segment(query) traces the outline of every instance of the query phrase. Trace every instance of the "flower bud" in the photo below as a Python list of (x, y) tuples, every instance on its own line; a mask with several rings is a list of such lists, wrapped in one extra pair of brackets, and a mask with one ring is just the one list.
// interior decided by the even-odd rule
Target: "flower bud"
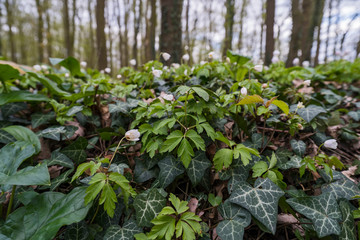
[(125, 138), (129, 141), (139, 141), (140, 133), (138, 130), (139, 129), (134, 129), (127, 131), (125, 134)]
[(337, 149), (338, 144), (336, 140), (334, 139), (328, 139), (330, 140), (326, 140), (324, 143), (324, 146), (327, 148), (333, 149)]

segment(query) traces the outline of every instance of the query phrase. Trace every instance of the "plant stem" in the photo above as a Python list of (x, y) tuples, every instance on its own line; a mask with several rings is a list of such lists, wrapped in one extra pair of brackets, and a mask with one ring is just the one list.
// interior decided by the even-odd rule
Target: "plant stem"
[(109, 169), (110, 167), (110, 166), (115, 156), (116, 152), (117, 152), (119, 147), (120, 147), (120, 145), (124, 139), (126, 137), (124, 136), (119, 142), (115, 150), (114, 154), (113, 154), (111, 159), (109, 163)]
[(185, 125), (187, 125), (187, 105), (189, 93), (190, 89), (187, 93), (185, 101), (184, 110), (185, 113), (184, 120), (185, 118), (184, 122), (185, 120)]
[(14, 199), (14, 197), (16, 189), (16, 185), (13, 185), (12, 190), (12, 191), (9, 203), (7, 210), (6, 216), (5, 220), (11, 212), (12, 207)]
[(92, 224), (99, 210), (100, 204), (98, 203), (96, 210), (93, 217), (92, 218), (90, 224)]

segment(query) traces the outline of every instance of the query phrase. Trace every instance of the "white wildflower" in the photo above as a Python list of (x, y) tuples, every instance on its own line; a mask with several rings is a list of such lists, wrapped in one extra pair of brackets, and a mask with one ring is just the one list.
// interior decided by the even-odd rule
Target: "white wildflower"
[(334, 139), (328, 139), (330, 140), (326, 140), (324, 143), (324, 146), (327, 148), (333, 149), (337, 149), (338, 144), (336, 140)]
[(120, 75), (119, 73), (116, 77), (118, 78), (116, 79), (121, 79), (122, 77), (121, 73)]
[(180, 64), (176, 63), (171, 64), (172, 67), (176, 69), (178, 69), (180, 66)]
[(256, 65), (252, 68), (255, 68), (253, 69), (259, 72), (262, 72), (264, 68), (263, 65)]
[(302, 64), (302, 66), (306, 68), (310, 66), (310, 62), (308, 61), (304, 61)]
[(83, 61), (80, 63), (81, 67), (86, 68), (87, 66), (87, 62), (85, 61)]
[(185, 61), (189, 61), (190, 57), (189, 54), (184, 54), (182, 57), (183, 60)]
[(213, 59), (215, 58), (215, 52), (211, 51), (213, 52), (209, 52), (208, 54), (208, 58)]
[(134, 59), (132, 59), (128, 62), (133, 66), (137, 65), (136, 64), (136, 60)]
[(279, 50), (275, 50), (274, 52), (273, 50), (273, 56), (279, 56), (280, 55), (280, 51)]
[(70, 74), (69, 73), (65, 73), (65, 77), (68, 77), (66, 78), (70, 77)]
[(226, 62), (230, 64), (231, 62), (230, 58), (228, 57), (226, 57)]
[(302, 102), (300, 102), (297, 104), (297, 108), (300, 109), (305, 107)]
[(160, 97), (161, 98), (168, 101), (173, 101), (175, 99), (173, 95), (171, 94), (167, 94), (163, 92), (161, 92)]
[(298, 66), (300, 62), (299, 58), (295, 57), (297, 58), (294, 58), (292, 63), (294, 66)]
[(162, 52), (162, 56), (165, 61), (168, 61), (170, 59), (171, 55), (168, 53), (164, 52), (163, 54)]
[(205, 61), (200, 61), (200, 65), (203, 65), (209, 62)]
[(41, 65), (41, 69), (46, 70), (48, 69), (48, 66), (44, 65)]
[(305, 80), (304, 83), (305, 86), (310, 86), (311, 82), (311, 80)]
[(125, 134), (125, 138), (129, 141), (139, 141), (140, 133), (138, 130), (139, 129), (134, 129), (127, 131)]
[(163, 72), (162, 71), (157, 69), (153, 69), (152, 72), (152, 73), (154, 76), (155, 77), (160, 78)]
[(103, 70), (107, 73), (110, 73), (111, 72), (111, 68), (108, 67)]
[(42, 69), (40, 65), (35, 65), (32, 67), (36, 70), (34, 71), (41, 71)]
[(274, 55), (271, 60), (272, 63), (278, 63), (280, 61), (278, 57), (279, 56), (276, 56)]
[(240, 91), (242, 95), (246, 96), (247, 94), (247, 89), (244, 87), (242, 87)]

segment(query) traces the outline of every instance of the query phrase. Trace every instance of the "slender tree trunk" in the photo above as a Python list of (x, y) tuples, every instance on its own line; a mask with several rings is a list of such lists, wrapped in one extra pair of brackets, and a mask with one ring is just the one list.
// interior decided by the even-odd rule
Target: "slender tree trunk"
[(112, 50), (113, 44), (112, 33), (111, 26), (110, 21), (111, 23), (110, 14), (110, 10), (109, 1), (108, 4), (106, 6), (106, 16), (110, 17), (109, 18), (106, 24), (109, 30), (108, 35), (109, 43), (108, 54), (110, 62), (108, 67), (110, 67), (111, 71), (112, 74), (113, 72), (113, 55)]
[(28, 64), (28, 60), (27, 51), (28, 42), (27, 40), (24, 36), (24, 31), (25, 19), (21, 17), (18, 17), (18, 31), (20, 42), (20, 49), (21, 63), (24, 64)]
[(157, 11), (156, 13), (157, 7), (157, 0), (151, 0), (151, 18), (150, 37), (150, 53), (151, 59), (156, 59), (156, 52), (155, 48), (156, 36), (157, 16)]
[[(3, 53), (2, 48), (3, 50), (2, 43), (2, 35), (3, 37), (2, 32), (2, 28), (0, 27), (0, 57), (4, 56), (3, 55)], [(2, 7), (1, 9), (2, 5), (2, 1), (0, 1), (0, 25), (1, 27), (2, 25), (2, 15), (3, 17), (2, 12)]]
[(115, 1), (116, 7), (116, 17), (118, 25), (119, 30), (118, 35), (119, 33), (119, 44), (118, 49), (119, 47), (119, 52), (120, 66), (123, 67), (125, 66), (125, 63), (123, 51), (123, 35), (121, 29), (122, 26), (121, 21), (121, 11), (119, 1)]
[(225, 36), (222, 55), (225, 56), (228, 50), (232, 49), (232, 48), (233, 29), (235, 10), (234, 11), (235, 4), (235, 0), (226, 0), (226, 7), (227, 11), (226, 14), (224, 28), (225, 26)]
[(63, 15), (64, 33), (64, 40), (66, 52), (66, 56), (68, 57), (73, 55), (72, 51), (71, 40), (70, 26), (69, 15), (69, 9), (68, 4), (69, 4), (68, 0), (63, 0)]
[(359, 56), (360, 52), (360, 39), (357, 43), (356, 52), (355, 60), (357, 58), (360, 58), (360, 54)]
[(72, 12), (71, 27), (70, 44), (71, 47), (70, 56), (74, 56), (74, 49), (75, 35), (76, 29), (75, 18), (77, 13), (76, 8), (77, 10), (76, 1), (77, 0), (73, 0), (72, 3)]
[(46, 8), (46, 16), (45, 14), (46, 20), (46, 26), (47, 24), (46, 30), (47, 48), (47, 56), (48, 58), (52, 57), (52, 41), (51, 26), (52, 28), (50, 16), (51, 0), (47, 0), (46, 2), (45, 0)]
[[(192, 51), (195, 45), (196, 37), (192, 37), (190, 46), (189, 47), (189, 53), (190, 57), (189, 64), (193, 64), (194, 63), (193, 52), (194, 51)], [(196, 17), (194, 21), (193, 28), (191, 31), (191, 36), (196, 36), (196, 32), (197, 28), (198, 18)]]
[(140, 16), (142, 9), (142, 5), (141, 1), (139, 1), (138, 6), (138, 12), (136, 8), (138, 0), (134, 0), (133, 10), (134, 16), (134, 35), (132, 53), (132, 58), (136, 60), (136, 66), (134, 67), (137, 67), (138, 63), (138, 52), (137, 37), (139, 33), (140, 27)]
[[(302, 62), (306, 60), (309, 61), (311, 60), (311, 50), (313, 41), (314, 27), (314, 22), (315, 14), (314, 16), (315, 8), (314, 10), (315, 4), (316, 3), (312, 0), (303, 0), (302, 7), (302, 28), (300, 44), (301, 54), (300, 62)], [(318, 2), (320, 1), (315, 1)]]
[(299, 8), (299, 0), (292, 0), (292, 8), (291, 10), (293, 23), (290, 43), (288, 57), (286, 62), (286, 66), (288, 67), (292, 66), (292, 63), (293, 59), (297, 57), (297, 53), (300, 45), (301, 29), (302, 16), (301, 12)]
[(242, 3), (240, 15), (240, 21), (239, 25), (240, 25), (239, 35), (238, 44), (237, 46), (238, 50), (242, 50), (241, 49), (243, 45), (242, 46), (243, 32), (244, 23), (244, 19), (246, 16), (246, 8), (248, 1), (249, 0), (243, 0)]
[(96, 21), (97, 25), (96, 29), (97, 43), (97, 51), (98, 61), (97, 65), (98, 69), (102, 70), (106, 68), (107, 66), (107, 59), (106, 42), (105, 31), (104, 33), (105, 25), (105, 19), (104, 15), (105, 5), (105, 0), (97, 0), (96, 9)]
[(9, 37), (10, 47), (11, 59), (12, 61), (17, 62), (16, 52), (16, 48), (15, 41), (12, 28), (13, 28), (13, 17), (12, 13), (14, 4), (12, 2), (10, 6), (9, 0), (5, 0), (5, 5), (7, 16), (7, 24), (9, 28), (9, 33), (8, 31)]
[(265, 4), (262, 0), (261, 2), (262, 6), (261, 17), (261, 22), (260, 39), (260, 58), (263, 59), (263, 42), (264, 28), (265, 22), (264, 18), (265, 12)]
[(265, 65), (269, 65), (271, 64), (271, 60), (273, 56), (274, 46), (274, 30), (275, 10), (275, 0), (267, 0), (266, 11), (266, 22), (265, 20), (266, 26), (266, 40), (265, 59)]
[(37, 30), (38, 44), (38, 59), (39, 63), (43, 63), (44, 61), (44, 47), (43, 34), (44, 30), (43, 13), (43, 4), (40, 0), (36, 0), (36, 4), (38, 15), (38, 26)]
[[(324, 10), (325, 2), (325, 0), (320, 0), (315, 4), (317, 5), (315, 8), (314, 16), (316, 20), (316, 21), (314, 24), (315, 27), (314, 30), (316, 29), (317, 34), (316, 45), (316, 51), (314, 59), (314, 64), (315, 66), (318, 65), (319, 59), (320, 50), (321, 42), (321, 28)], [(321, 9), (319, 10), (316, 9)]]
[(124, 43), (123, 49), (125, 61), (124, 62), (125, 66), (129, 64), (129, 53), (128, 34), (128, 26), (129, 18), (130, 8), (130, 4), (129, 0), (125, 0), (124, 3), (125, 10), (124, 23)]
[(160, 47), (160, 51), (169, 53), (173, 57), (166, 63), (171, 63), (175, 62), (180, 63), (182, 55), (182, 36), (181, 17), (183, 4), (183, 0), (161, 0), (161, 24)]
[(335, 9), (337, 10), (335, 24), (336, 28), (335, 33), (335, 39), (333, 49), (333, 55), (335, 59), (337, 58), (337, 54), (336, 54), (338, 46), (339, 35), (340, 29), (340, 0), (337, 0)]
[(90, 17), (89, 24), (89, 30), (90, 46), (89, 57), (88, 61), (89, 67), (92, 67), (92, 69), (95, 65), (94, 58), (95, 60), (94, 48), (95, 50), (95, 42), (94, 37), (93, 22), (92, 9), (91, 5), (92, 1), (90, 0), (88, 0), (88, 5), (89, 19)]
[(327, 32), (327, 36), (325, 44), (325, 58), (324, 60), (326, 64), (328, 57), (328, 55), (329, 42), (330, 36), (331, 19), (332, 17), (332, 0), (329, 0), (329, 14), (328, 21)]
[[(187, 0), (186, 7), (186, 18), (185, 33), (186, 35), (185, 38), (186, 45), (189, 49), (190, 45), (190, 40), (189, 19), (189, 14), (190, 4), (190, 0)], [(188, 48), (187, 51), (189, 50)]]

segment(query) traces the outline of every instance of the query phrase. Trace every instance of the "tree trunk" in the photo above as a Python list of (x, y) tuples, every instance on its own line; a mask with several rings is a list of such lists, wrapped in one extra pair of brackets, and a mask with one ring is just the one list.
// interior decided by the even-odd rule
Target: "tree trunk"
[(247, 0), (243, 0), (242, 3), (242, 5), (240, 15), (240, 24), (239, 22), (240, 26), (239, 35), (238, 44), (237, 46), (238, 50), (242, 50), (241, 49), (243, 45), (242, 44), (243, 33), (244, 19), (246, 16), (246, 7), (248, 2)]
[[(0, 27), (0, 57), (4, 56), (3, 55), (2, 48), (2, 35), (3, 37), (2, 32), (2, 28)], [(0, 25), (1, 27), (2, 25), (2, 12), (1, 3), (0, 5)]]
[(275, 0), (267, 0), (266, 9), (266, 22), (265, 20), (266, 28), (266, 40), (265, 59), (265, 65), (269, 65), (271, 64), (271, 60), (273, 56), (274, 46), (274, 29), (275, 9)]
[(111, 26), (110, 22), (111, 22), (110, 14), (110, 10), (109, 1), (108, 4), (106, 6), (106, 16), (108, 16), (108, 21), (107, 19), (106, 24), (109, 30), (108, 35), (109, 48), (107, 49), (109, 58), (110, 61), (108, 66), (106, 67), (110, 67), (111, 71), (111, 75), (113, 72), (113, 56), (112, 49), (113, 45), (112, 32)]
[(71, 26), (70, 43), (71, 49), (70, 53), (72, 53), (69, 55), (74, 57), (74, 48), (75, 36), (76, 26), (75, 22), (76, 12), (77, 7), (76, 6), (76, 0), (73, 0), (72, 5), (72, 15)]
[[(323, 16), (325, 3), (325, 0), (319, 0), (316, 4), (314, 15), (316, 20), (315, 27), (315, 28), (317, 31), (317, 37), (316, 44), (317, 42), (316, 48), (316, 52), (314, 60), (314, 64), (315, 66), (318, 65), (319, 59), (320, 48), (321, 42), (321, 28)], [(316, 13), (318, 8), (320, 8), (319, 13), (317, 16)], [(319, 5), (321, 6), (318, 6)]]
[(170, 59), (167, 63), (180, 63), (182, 55), (182, 34), (181, 19), (183, 3), (183, 0), (161, 0), (161, 24), (160, 47), (160, 51), (169, 53), (172, 57)]
[[(314, 31), (314, 19), (315, 17), (314, 12), (316, 12), (315, 8), (315, 2), (312, 0), (303, 0), (302, 9), (302, 28), (300, 46), (302, 54), (301, 55), (300, 62), (302, 62), (306, 60), (309, 61), (311, 60), (311, 50), (313, 41)], [(320, 1), (315, 1), (318, 2)]]
[(124, 39), (123, 44), (124, 42), (123, 48), (125, 62), (124, 60), (124, 66), (127, 66), (129, 63), (129, 56), (128, 33), (128, 26), (129, 18), (130, 8), (130, 4), (129, 0), (125, 0), (124, 3), (125, 12), (124, 21), (124, 28), (125, 26), (124, 33)]
[(98, 61), (97, 65), (98, 69), (102, 70), (106, 68), (107, 66), (107, 59), (106, 42), (105, 31), (104, 33), (105, 25), (105, 19), (104, 14), (105, 4), (105, 0), (97, 0), (96, 3), (96, 21), (97, 25), (96, 29), (97, 43), (97, 51)]
[(188, 51), (190, 47), (190, 40), (189, 19), (189, 14), (190, 4), (190, 0), (187, 0), (186, 7), (186, 17), (185, 34), (186, 34), (185, 39), (186, 45), (188, 49), (186, 50)]
[(335, 32), (335, 39), (333, 47), (333, 55), (336, 60), (337, 56), (337, 53), (336, 55), (337, 50), (339, 34), (340, 30), (340, 0), (337, 0), (335, 9), (337, 10), (335, 24), (336, 27)]
[(138, 0), (134, 0), (133, 5), (134, 23), (134, 35), (132, 53), (132, 58), (136, 60), (136, 64), (135, 67), (137, 67), (138, 63), (138, 50), (137, 41), (137, 37), (139, 33), (140, 27), (140, 18), (142, 9), (142, 5), (141, 1), (139, 1), (138, 6), (138, 12), (136, 8)]
[(15, 41), (12, 29), (13, 27), (13, 18), (12, 13), (14, 4), (12, 2), (10, 6), (9, 0), (5, 0), (5, 5), (7, 16), (7, 24), (9, 28), (9, 38), (10, 46), (11, 60), (15, 62), (17, 62), (16, 52), (16, 48)]
[(45, 0), (46, 12), (46, 16), (45, 14), (46, 20), (46, 26), (47, 24), (46, 30), (47, 48), (47, 57), (50, 58), (52, 57), (52, 41), (51, 28), (51, 24), (50, 13), (49, 13), (51, 5), (51, 0), (47, 0), (46, 2)]
[(226, 0), (226, 10), (227, 10), (225, 18), (225, 25), (224, 23), (225, 31), (225, 36), (222, 55), (225, 56), (228, 50), (232, 49), (233, 28), (235, 11), (234, 10), (235, 0)]
[(27, 64), (28, 64), (27, 49), (28, 44), (29, 44), (26, 38), (25, 36), (24, 38), (24, 26), (26, 21), (27, 20), (22, 17), (18, 17), (18, 33), (19, 37), (18, 37), (20, 41), (20, 51), (21, 61), (18, 63)]
[(63, 0), (63, 15), (64, 33), (64, 39), (66, 52), (66, 56), (68, 57), (73, 55), (72, 51), (71, 40), (70, 26), (69, 15), (68, 0)]
[(262, 0), (261, 2), (262, 6), (261, 15), (261, 22), (260, 39), (260, 58), (263, 59), (263, 42), (264, 28), (265, 22), (264, 18), (265, 12), (265, 4)]
[(349, 31), (351, 26), (352, 26), (353, 21), (356, 20), (356, 19), (359, 15), (359, 13), (356, 13), (352, 18), (348, 25), (347, 29), (346, 30), (342, 36), (340, 43), (340, 52), (343, 52), (343, 47), (346, 36), (347, 35)]
[(292, 0), (292, 8), (291, 10), (293, 23), (290, 43), (288, 57), (286, 62), (286, 66), (288, 67), (292, 66), (292, 63), (293, 59), (297, 57), (297, 54), (300, 44), (302, 15), (300, 10), (299, 7), (299, 0)]
[(38, 26), (37, 30), (38, 44), (38, 59), (39, 63), (43, 63), (44, 61), (44, 49), (43, 34), (44, 30), (43, 13), (43, 4), (40, 0), (36, 0), (36, 4), (38, 15)]
[(89, 21), (89, 30), (90, 46), (89, 57), (88, 61), (89, 67), (95, 67), (95, 61), (94, 63), (95, 56), (94, 52), (95, 46), (94, 34), (93, 25), (92, 9), (91, 5), (92, 1), (90, 0), (88, 0), (88, 5)]
[(123, 35), (121, 29), (122, 24), (121, 23), (121, 11), (119, 1), (115, 1), (116, 7), (116, 17), (118, 25), (119, 30), (118, 35), (119, 33), (119, 46), (118, 44), (119, 51), (119, 55), (120, 63), (121, 67), (124, 67), (124, 62), (123, 45)]
[(332, 16), (332, 0), (329, 0), (329, 12), (328, 21), (327, 32), (327, 36), (325, 44), (325, 60), (324, 58), (325, 63), (327, 62), (328, 54), (329, 43), (330, 35), (331, 20)]

